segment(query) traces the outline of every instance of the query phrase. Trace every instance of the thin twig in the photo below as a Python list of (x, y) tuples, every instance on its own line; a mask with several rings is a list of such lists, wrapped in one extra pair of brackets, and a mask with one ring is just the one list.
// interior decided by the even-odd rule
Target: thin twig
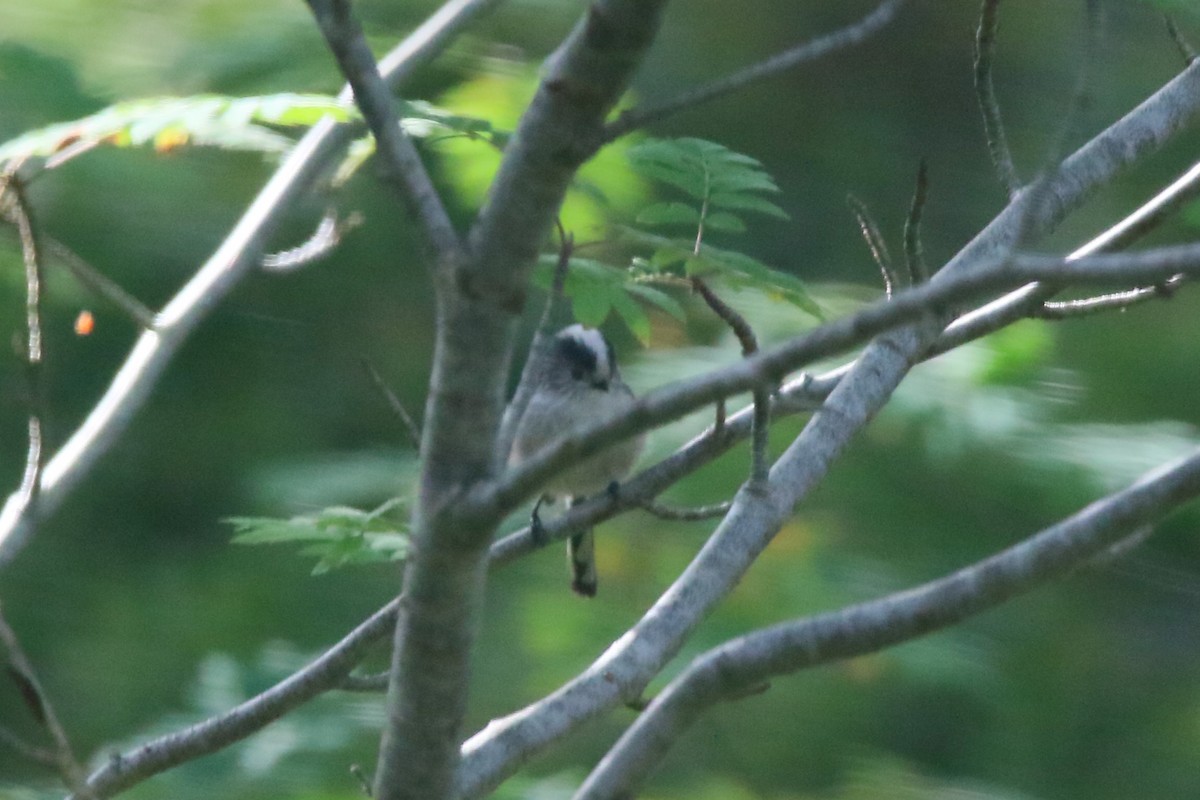
[(916, 285), (926, 282), (929, 278), (929, 270), (924, 258), (921, 230), (923, 211), (927, 200), (928, 180), (927, 162), (921, 158), (918, 169), (915, 188), (903, 231), (905, 260), (906, 267), (911, 285)]
[(1112, 310), (1123, 311), (1135, 305), (1152, 300), (1169, 299), (1188, 278), (1184, 275), (1176, 275), (1152, 287), (1141, 287), (1125, 291), (1092, 296), (1078, 299), (1061, 301), (1047, 301), (1032, 310), (1028, 316), (1041, 319), (1056, 321), (1088, 316)]
[(379, 693), (386, 692), (390, 673), (386, 670), (366, 675), (347, 675), (336, 688), (344, 691), (366, 693)]
[[(773, 388), (765, 385), (753, 388), (754, 417), (751, 452), (752, 458), (750, 481), (751, 486), (761, 488), (768, 478), (769, 468), (768, 450), (769, 442), (770, 399)], [(704, 300), (713, 312), (729, 326), (741, 344), (743, 357), (749, 357), (758, 352), (759, 346), (753, 329), (743, 316), (721, 299), (701, 277), (695, 276), (691, 277), (691, 286)], [(719, 398), (717, 426), (724, 425), (725, 413), (724, 398)]]
[(1178, 27), (1173, 18), (1168, 14), (1164, 13), (1163, 17), (1168, 33), (1184, 61), (1185, 67), (1190, 65), (1197, 57), (1197, 53)]
[(865, 204), (852, 194), (848, 194), (846, 201), (855, 217), (872, 258), (881, 272), (885, 290), (885, 296), (890, 299), (897, 285), (896, 276), (885, 240)]
[(357, 212), (349, 214), (344, 220), (339, 220), (336, 208), (330, 207), (322, 216), (315, 230), (306, 241), (293, 248), (264, 255), (261, 261), (261, 267), (266, 271), (276, 273), (290, 272), (320, 260), (331, 254), (341, 242), (345, 234), (362, 223), (363, 217)]
[(83, 286), (110, 303), (121, 311), (143, 330), (153, 329), (155, 323), (155, 313), (114, 281), (103, 274), (69, 248), (56, 240), (48, 239), (46, 247), (47, 253), (55, 260), (61, 262)]
[[(43, 338), (41, 322), (43, 275), (37, 231), (22, 181), (13, 171), (0, 176), (0, 198), (7, 218), (11, 218), (18, 231), (24, 265), (26, 294), (25, 313), (26, 322), (25, 367), (29, 408), (27, 427), (28, 431), (27, 457), (19, 492), (27, 506), (36, 509), (41, 489), (41, 481), (44, 463), (44, 453), (42, 421), (44, 417), (42, 380)], [(12, 199), (4, 202), (5, 194)]]
[(64, 728), (30, 661), (21, 646), (15, 633), (0, 610), (0, 643), (7, 650), (11, 677), (18, 681), (24, 699), (37, 720), (46, 729), (54, 743), (54, 763), (67, 787), (83, 798), (94, 798), (95, 794), (87, 787), (86, 772), (75, 756)]
[(906, 0), (884, 0), (875, 10), (855, 23), (787, 50), (725, 77), (683, 93), (658, 105), (634, 108), (623, 113), (605, 128), (604, 139), (610, 141), (668, 116), (725, 94), (744, 88), (750, 84), (773, 76), (799, 65), (818, 60), (833, 53), (864, 42), (892, 21)]
[(56, 769), (58, 763), (54, 752), (31, 745), (23, 740), (20, 736), (3, 726), (0, 726), (0, 742), (8, 747), (20, 756), (41, 766)]
[(1021, 188), (1007, 140), (992, 80), (992, 71), (998, 16), (999, 0), (983, 0), (976, 38), (974, 73), (977, 98), (983, 118), (985, 135), (990, 156), (998, 178), (1010, 197), (1014, 196)]
[(667, 521), (697, 521), (715, 518), (724, 516), (732, 506), (732, 501), (726, 501), (695, 507), (679, 507), (667, 505), (654, 500), (641, 503), (640, 508), (658, 518)]
[(419, 426), (384, 380), (373, 364), (365, 357), (360, 360), (362, 365), (373, 385), (402, 424), (414, 449), (419, 451), (421, 446), (421, 432)]
[(412, 140), (402, 129), (393, 97), (383, 80), (360, 25), (351, 12), (349, 0), (307, 0), (321, 31), (343, 74), (353, 90), (354, 99), (376, 140), (378, 152), (386, 166), (385, 177), (414, 208), (424, 231), (437, 255), (440, 265), (446, 267), (461, 263), (464, 256), (463, 245)]

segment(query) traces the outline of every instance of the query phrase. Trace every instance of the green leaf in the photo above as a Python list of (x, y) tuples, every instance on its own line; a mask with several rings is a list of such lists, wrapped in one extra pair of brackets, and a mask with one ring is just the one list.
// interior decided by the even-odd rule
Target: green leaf
[(691, 250), (683, 245), (669, 244), (660, 247), (654, 251), (650, 259), (649, 263), (660, 271), (667, 269), (674, 265), (683, 263), (691, 254)]
[(696, 227), (700, 221), (700, 216), (697, 209), (679, 202), (670, 202), (668, 203), (656, 203), (646, 207), (638, 213), (636, 220), (639, 224), (652, 225), (681, 224)]
[(729, 209), (760, 212), (784, 220), (791, 219), (784, 210), (777, 205), (765, 199), (755, 195), (737, 192), (714, 192), (710, 198), (710, 207), (717, 209)]
[(329, 507), (315, 514), (282, 519), (263, 517), (236, 517), (227, 519), (235, 528), (234, 543), (252, 545), (286, 543), (291, 542), (303, 544), (300, 554), (318, 558), (312, 574), (321, 574), (345, 565), (401, 560), (407, 556), (409, 541), (407, 528), (387, 521), (385, 515), (404, 503), (398, 497), (370, 512), (347, 507)]
[(651, 338), (651, 326), (649, 318), (640, 305), (632, 299), (629, 293), (624, 288), (614, 291), (610, 296), (612, 306), (638, 340), (644, 346), (648, 346)]
[(612, 301), (609, 293), (605, 287), (594, 285), (570, 294), (574, 315), (577, 321), (590, 327), (597, 327), (605, 321), (612, 307)]
[(707, 228), (714, 230), (730, 232), (742, 232), (746, 231), (746, 227), (743, 221), (735, 215), (727, 212), (715, 212), (705, 217), (705, 224)]
[(682, 305), (672, 297), (659, 289), (639, 283), (630, 283), (626, 288), (631, 294), (648, 303), (655, 306), (681, 322), (685, 320), (686, 315)]

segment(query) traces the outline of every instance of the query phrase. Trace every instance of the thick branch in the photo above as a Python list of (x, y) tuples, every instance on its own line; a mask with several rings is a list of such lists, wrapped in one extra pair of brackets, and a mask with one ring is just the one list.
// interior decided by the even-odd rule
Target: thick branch
[(1200, 453), (1147, 475), (1130, 487), (1094, 503), (1073, 516), (1004, 551), (940, 579), (906, 591), (832, 612), (783, 623), (735, 639), (698, 657), (656, 697), (609, 752), (576, 795), (577, 800), (631, 797), (676, 739), (707, 709), (719, 701), (732, 699), (773, 676), (877, 651), (946, 627), (991, 608), (1081, 566), (1144, 524), (1159, 518), (1200, 493)]
[(454, 512), (468, 488), (494, 475), (500, 462), (495, 446), (500, 424), (515, 321), (524, 305), (530, 271), (575, 172), (599, 145), (601, 128), (657, 32), (664, 0), (597, 0), (550, 61), (544, 77), (509, 144), (487, 201), (470, 233), (468, 259), (439, 272), (437, 340), (422, 445), (422, 471), (412, 553), (405, 567), (406, 604), (397, 624), (387, 703), (388, 719), (382, 740), (374, 790), (376, 800), (441, 800), (453, 792), (468, 694), (470, 653), (483, 596), (488, 548), (498, 517), (465, 518)]
[[(583, 674), (540, 702), (491, 724), (465, 744), (460, 793), (463, 797), (479, 797), (537, 752), (607, 710), (638, 696), (754, 557), (755, 549), (769, 541), (776, 520), (786, 518), (792, 509), (769, 508), (767, 503), (750, 503), (740, 494), (729, 515), (685, 572), (638, 623)], [(1034, 236), (1050, 227), (1083, 201), (1091, 190), (1111, 180), (1119, 170), (1161, 145), (1200, 113), (1200, 70), (1194, 65), (1069, 158), (1058, 171), (1046, 199), (1028, 221), (1021, 197), (1011, 204), (970, 243), (927, 285), (942, 283), (969, 265), (993, 260), (1005, 252), (1023, 221)], [(822, 477), (831, 460), (859, 427), (884, 403), (909, 368), (935, 338), (937, 330), (924, 325), (869, 347), (832, 392), (825, 407), (837, 411), (817, 414), (772, 472), (772, 486), (793, 486), (795, 502)]]

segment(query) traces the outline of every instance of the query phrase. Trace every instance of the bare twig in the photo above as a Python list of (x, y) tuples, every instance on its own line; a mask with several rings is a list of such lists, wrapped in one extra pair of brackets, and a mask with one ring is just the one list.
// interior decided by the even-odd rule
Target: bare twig
[(991, 158), (1001, 184), (1011, 197), (1021, 188), (1007, 140), (992, 80), (992, 69), (998, 18), (998, 8), (1000, 0), (983, 0), (976, 38), (976, 51), (974, 69), (975, 84), (978, 102), (982, 113), (986, 140)]
[(0, 742), (11, 749), (20, 756), (41, 766), (53, 769), (57, 769), (57, 761), (55, 753), (49, 750), (31, 745), (15, 733), (0, 725)]
[[(770, 411), (770, 397), (776, 386), (766, 385), (753, 388), (754, 420), (752, 430), (750, 486), (760, 490), (768, 478), (769, 464), (768, 456)], [(753, 329), (743, 316), (721, 299), (702, 278), (695, 276), (690, 279), (693, 290), (700, 294), (712, 311), (730, 327), (741, 344), (743, 357), (748, 357), (758, 352), (759, 346)], [(723, 396), (717, 400), (718, 415), (716, 422), (717, 427), (723, 426), (726, 418), (725, 401)]]
[(53, 259), (62, 263), (82, 285), (110, 303), (121, 311), (143, 330), (153, 328), (155, 324), (155, 315), (152, 310), (126, 291), (122, 287), (95, 268), (69, 248), (54, 239), (47, 239), (46, 251)]
[(1002, 552), (938, 580), (892, 595), (832, 612), (777, 625), (737, 638), (696, 658), (642, 713), (575, 795), (577, 800), (603, 800), (630, 796), (683, 731), (714, 703), (734, 698), (771, 677), (871, 652), (930, 633), (996, 606), (1083, 565), (1142, 526), (1200, 494), (1200, 455), (1196, 455), (1154, 471), (1128, 488), (1096, 502), (1067, 519)]
[(109, 761), (88, 778), (88, 787), (97, 796), (108, 797), (171, 767), (216, 751), (247, 736), (322, 693), (338, 686), (359, 662), (394, 629), (397, 611), (403, 599), (399, 597), (380, 609), (308, 665), (264, 692), (223, 713), (185, 729), (146, 742), (131, 751)]
[(30, 661), (22, 648), (16, 634), (0, 612), (0, 642), (8, 653), (10, 676), (17, 682), (27, 705), (37, 720), (48, 732), (54, 744), (53, 762), (67, 787), (84, 798), (94, 798), (94, 794), (87, 788), (85, 771), (75, 756), (64, 728)]
[(921, 237), (921, 221), (927, 197), (928, 183), (928, 172), (926, 160), (922, 159), (919, 164), (915, 188), (903, 231), (905, 260), (910, 285), (922, 284), (929, 279), (929, 270), (925, 262)]
[(1164, 13), (1163, 17), (1168, 33), (1171, 38), (1184, 62), (1185, 66), (1190, 66), (1197, 56), (1197, 52), (1179, 29), (1173, 18), (1168, 14)]
[(18, 492), (28, 506), (36, 508), (41, 490), (41, 480), (44, 463), (42, 381), (43, 339), (41, 319), (43, 274), (38, 236), (22, 181), (14, 171), (0, 176), (0, 206), (4, 211), (4, 219), (10, 219), (17, 229), (22, 252), (25, 275), (26, 301), (25, 305), (26, 337), (24, 355), (29, 408), (27, 427), (28, 441), (25, 469)]
[(669, 506), (656, 501), (649, 501), (639, 505), (643, 510), (660, 519), (668, 521), (697, 521), (715, 518), (724, 516), (732, 506), (732, 501), (726, 501), (695, 507), (683, 507)]
[(778, 74), (799, 65), (818, 60), (833, 53), (864, 42), (892, 21), (906, 0), (884, 0), (875, 10), (855, 23), (782, 52), (763, 61), (654, 106), (634, 108), (623, 113), (605, 128), (604, 139), (610, 141), (665, 117)]
[(404, 407), (399, 399), (387, 384), (372, 363), (364, 357), (360, 360), (363, 367), (375, 388), (404, 427), (410, 443), (416, 450), (420, 451), (421, 439), (420, 428), (414, 419)]
[(859, 225), (860, 231), (871, 255), (881, 273), (884, 284), (886, 298), (890, 299), (895, 289), (898, 285), (886, 242), (865, 204), (852, 194), (848, 194), (846, 200)]
[(413, 206), (441, 265), (448, 267), (461, 263), (464, 257), (463, 246), (413, 142), (401, 127), (394, 100), (378, 69), (360, 25), (351, 12), (349, 0), (307, 0), (328, 45), (353, 91), (353, 96), (376, 140), (379, 154), (384, 158), (386, 180)]
[(320, 260), (331, 254), (341, 242), (345, 234), (362, 223), (362, 215), (356, 212), (349, 215), (343, 220), (339, 219), (336, 209), (331, 206), (322, 216), (315, 230), (306, 241), (293, 248), (264, 255), (261, 260), (261, 266), (266, 271), (276, 273), (290, 272)]

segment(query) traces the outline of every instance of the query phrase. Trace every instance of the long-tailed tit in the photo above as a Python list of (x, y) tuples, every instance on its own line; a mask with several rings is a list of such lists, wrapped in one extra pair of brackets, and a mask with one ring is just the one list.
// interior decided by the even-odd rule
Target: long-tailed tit
[[(510, 464), (519, 463), (553, 441), (569, 435), (598, 420), (620, 414), (634, 404), (634, 394), (620, 378), (611, 345), (599, 331), (575, 324), (561, 330), (535, 365), (532, 377), (534, 390), (517, 429), (509, 460)], [(539, 536), (538, 508), (542, 501), (565, 497), (568, 504), (603, 491), (615, 491), (618, 482), (628, 474), (642, 450), (644, 435), (621, 442), (556, 475), (546, 484), (544, 494), (533, 512), (533, 536)], [(572, 536), (568, 543), (568, 559), (572, 574), (572, 589), (583, 596), (594, 596), (597, 589), (593, 531), (589, 529)]]

